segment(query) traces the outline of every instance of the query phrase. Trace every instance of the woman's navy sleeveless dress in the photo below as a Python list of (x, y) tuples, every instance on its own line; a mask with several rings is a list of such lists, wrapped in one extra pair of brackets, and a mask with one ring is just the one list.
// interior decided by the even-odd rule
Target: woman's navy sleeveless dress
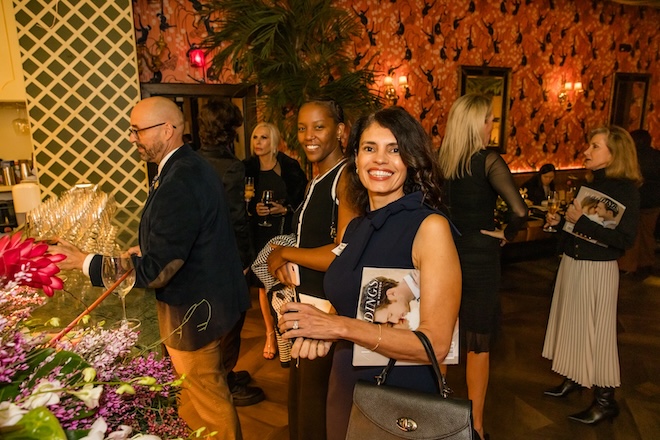
[[(368, 213), (363, 217), (357, 218), (350, 223), (343, 240), (347, 244), (340, 256), (336, 258), (327, 271), (324, 281), (324, 289), (328, 298), (336, 309), (339, 315), (355, 318), (357, 309), (363, 267), (413, 268), (412, 255), (412, 244), (420, 225), (427, 216), (438, 212), (423, 204), (422, 192), (414, 192), (403, 197), (378, 210)], [(353, 342), (340, 341), (336, 344), (330, 379), (327, 406), (327, 440), (341, 439), (345, 438), (352, 402), (353, 389), (358, 379), (375, 382), (374, 377), (382, 371), (383, 367), (352, 367)], [(401, 366), (393, 368), (388, 377), (386, 384), (429, 392), (437, 392), (435, 380), (430, 366)]]

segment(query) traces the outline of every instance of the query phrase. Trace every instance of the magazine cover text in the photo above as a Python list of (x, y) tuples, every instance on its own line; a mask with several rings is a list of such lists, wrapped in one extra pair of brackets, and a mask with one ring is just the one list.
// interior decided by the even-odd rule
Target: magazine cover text
[[(356, 317), (368, 322), (385, 324), (395, 328), (414, 330), (418, 328), (420, 320), (419, 306), (420, 302), (419, 271), (414, 269), (382, 268), (376, 268), (364, 267), (362, 277), (361, 288)], [(354, 343), (353, 366), (385, 366), (389, 362), (388, 358)], [(451, 346), (448, 354), (444, 361), (445, 364), (457, 364), (459, 351), (458, 336), (458, 322), (456, 322)], [(396, 365), (414, 365), (414, 363), (406, 362), (397, 362)]]

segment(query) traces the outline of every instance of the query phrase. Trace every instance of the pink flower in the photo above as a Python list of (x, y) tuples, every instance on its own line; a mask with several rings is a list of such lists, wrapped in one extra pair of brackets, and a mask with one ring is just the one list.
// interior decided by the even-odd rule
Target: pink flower
[(63, 284), (61, 279), (55, 276), (60, 270), (56, 264), (66, 258), (63, 254), (47, 254), (48, 244), (37, 242), (31, 237), (23, 241), (21, 233), (12, 235), (6, 235), (0, 238), (0, 287), (20, 285), (42, 289), (47, 296), (53, 296), (54, 290), (63, 289)]

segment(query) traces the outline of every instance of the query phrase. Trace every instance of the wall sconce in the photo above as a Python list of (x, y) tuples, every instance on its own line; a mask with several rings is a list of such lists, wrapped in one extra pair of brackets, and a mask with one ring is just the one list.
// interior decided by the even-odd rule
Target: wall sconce
[[(395, 105), (398, 99), (397, 91), (394, 85), (394, 78), (389, 75), (385, 76), (383, 81), (384, 91), (384, 96), (386, 101), (388, 105)], [(398, 87), (400, 88), (401, 92), (405, 94), (409, 88), (407, 76), (402, 75), (398, 77)]]
[(398, 98), (396, 91), (393, 84), (393, 77), (388, 75), (384, 78), (383, 83), (385, 89), (384, 93), (385, 99), (390, 106), (394, 104)]
[(191, 66), (201, 68), (205, 67), (205, 54), (203, 50), (198, 48), (194, 48), (189, 51), (189, 58)]
[(561, 105), (566, 104), (568, 108), (572, 108), (572, 104), (570, 94), (573, 93), (573, 97), (575, 100), (576, 95), (583, 92), (582, 82), (578, 81), (574, 82), (567, 82), (562, 78), (562, 84), (558, 94), (558, 100)]
[(408, 88), (408, 81), (406, 76), (404, 75), (400, 76), (399, 77), (398, 84), (402, 91), (405, 92)]

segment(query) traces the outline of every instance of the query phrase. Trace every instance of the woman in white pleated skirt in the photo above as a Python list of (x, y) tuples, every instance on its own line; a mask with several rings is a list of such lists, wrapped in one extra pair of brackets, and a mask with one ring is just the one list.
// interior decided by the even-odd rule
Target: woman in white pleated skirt
[(548, 324), (543, 352), (543, 356), (553, 360), (552, 370), (587, 388), (595, 385), (605, 387), (620, 387), (620, 375), (617, 345), (616, 318), (619, 276), (618, 265), (615, 260), (603, 261), (576, 260), (564, 254), (558, 273)]
[[(639, 213), (639, 196), (637, 188), (641, 180), (634, 143), (628, 132), (618, 126), (596, 128), (591, 132), (589, 146), (585, 152), (585, 167), (593, 171), (594, 181), (582, 188), (573, 203), (568, 206), (564, 219), (557, 214), (548, 214), (547, 223), (564, 228), (560, 240), (560, 248), (563, 254), (557, 276), (542, 355), (552, 361), (552, 370), (565, 377), (562, 384), (545, 391), (547, 396), (564, 397), (580, 387), (594, 388), (594, 399), (590, 407), (568, 418), (587, 424), (595, 424), (606, 419), (610, 420), (618, 415), (619, 409), (614, 397), (614, 388), (621, 386), (617, 341), (616, 322), (619, 275), (617, 258), (634, 243)], [(582, 211), (581, 200), (593, 196), (599, 201), (597, 211), (599, 218)]]

